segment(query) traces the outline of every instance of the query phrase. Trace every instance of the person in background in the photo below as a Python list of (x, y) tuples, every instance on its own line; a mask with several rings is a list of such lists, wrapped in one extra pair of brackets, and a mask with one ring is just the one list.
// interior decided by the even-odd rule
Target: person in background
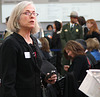
[[(6, 29), (4, 33), (4, 39), (9, 36), (9, 35), (13, 33), (14, 32), (12, 32), (7, 29)], [(6, 17), (6, 26), (8, 22), (10, 16)]]
[(50, 23), (48, 26), (47, 24), (45, 36), (46, 38), (49, 37), (47, 38), (52, 39), (52, 33), (53, 35), (52, 31), (53, 33), (53, 27)]
[(35, 30), (36, 34), (35, 32), (33, 35), (36, 39), (42, 38), (40, 37), (44, 37), (44, 32), (42, 27), (40, 23), (39, 22), (35, 25), (37, 25), (37, 28)]
[(61, 53), (62, 55), (61, 50), (61, 40), (60, 36), (62, 28), (62, 21), (61, 20), (57, 20), (55, 21), (54, 21), (53, 25), (54, 31), (53, 36), (51, 42), (51, 49), (54, 53), (54, 54), (56, 57), (56, 64), (55, 64), (57, 69), (60, 75), (61, 73), (61, 66), (62, 68), (61, 61)]
[(52, 56), (53, 56), (50, 50), (50, 48), (49, 43), (47, 39), (43, 37), (42, 37), (38, 40), (40, 41), (42, 46), (40, 47), (42, 48), (40, 48), (43, 54), (48, 61)]
[(47, 24), (46, 30), (52, 31), (53, 29), (53, 27), (50, 23), (48, 26)]
[[(63, 51), (63, 50), (66, 44), (66, 42), (70, 41), (68, 40), (82, 39), (83, 38), (83, 34), (82, 27), (81, 25), (77, 24), (78, 20), (78, 13), (76, 11), (72, 11), (70, 15), (70, 22), (66, 23), (68, 24), (63, 25), (61, 35), (60, 33), (62, 47), (62, 65), (64, 66), (65, 65), (69, 65), (70, 64), (69, 61), (68, 62), (64, 56)], [(63, 74), (63, 69), (62, 72)]]
[(96, 59), (94, 57), (90, 52), (89, 50), (88, 52), (87, 45), (87, 44), (85, 40), (81, 39), (77, 39), (74, 41), (76, 41), (82, 45), (86, 54), (87, 57), (90, 64), (89, 65), (89, 69), (93, 69), (97, 63)]
[(88, 32), (87, 32), (85, 37), (83, 38), (86, 40), (89, 38), (97, 38), (100, 43), (100, 33), (97, 25), (95, 20), (93, 19), (89, 19), (86, 21), (87, 29), (88, 27)]
[(86, 21), (84, 17), (83, 16), (79, 16), (78, 19), (78, 24), (82, 26), (83, 34), (85, 38), (87, 31), (88, 33), (88, 28), (86, 26)]
[[(41, 74), (44, 72), (41, 72), (41, 66), (43, 66), (42, 61), (43, 63), (42, 57), (40, 54), (40, 50), (37, 43), (34, 41), (36, 40), (31, 34), (31, 33), (35, 33), (36, 25), (36, 16), (38, 16), (38, 12), (37, 14), (36, 11), (35, 6), (32, 1), (22, 1), (16, 5), (11, 14), (7, 25), (7, 29), (14, 33), (7, 37), (3, 42), (0, 49), (0, 63), (2, 72), (1, 83), (1, 87), (3, 91), (2, 97), (40, 97), (42, 96), (41, 87)], [(48, 74), (47, 72), (46, 76), (50, 75), (49, 77), (44, 78), (44, 81), (47, 83), (53, 84), (56, 82), (57, 78), (56, 74), (53, 73), (51, 76), (49, 72)], [(1, 94), (1, 90), (0, 92)]]
[(48, 26), (47, 24), (46, 31), (44, 31), (44, 36), (49, 42), (50, 48), (51, 46), (51, 41), (53, 33), (53, 27), (50, 23)]
[[(70, 65), (65, 65), (64, 68), (65, 71), (69, 72), (73, 72), (74, 75), (77, 82), (78, 86), (79, 87), (85, 77), (87, 73), (86, 74), (86, 70), (88, 70), (88, 66), (89, 66), (86, 55), (84, 51), (84, 49), (81, 44), (73, 40), (69, 40), (66, 44), (65, 48), (64, 49), (64, 54), (66, 58), (66, 59), (71, 60), (72, 60), (72, 64), (69, 66)], [(85, 97), (87, 96), (80, 91), (77, 92), (79, 92), (77, 97)]]
[(90, 51), (90, 52), (94, 57), (96, 60), (96, 61), (100, 61), (100, 51), (99, 53), (100, 44), (97, 38), (88, 38), (86, 41), (88, 51)]
[[(39, 39), (42, 37), (44, 37), (44, 32), (41, 26), (40, 27), (40, 23), (36, 22), (38, 23), (36, 23), (37, 27), (35, 30), (36, 33), (31, 34), (37, 39), (38, 45), (41, 49), (42, 45)], [(36, 19), (36, 21), (37, 21), (37, 20)]]

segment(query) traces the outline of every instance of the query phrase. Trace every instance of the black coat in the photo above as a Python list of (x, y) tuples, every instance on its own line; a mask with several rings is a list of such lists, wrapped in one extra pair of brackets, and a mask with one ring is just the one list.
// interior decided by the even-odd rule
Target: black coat
[[(2, 67), (2, 88), (4, 91), (3, 96), (1, 97), (41, 97), (40, 78), (40, 70), (42, 62), (41, 56), (39, 54), (38, 49), (39, 49), (36, 44), (34, 44), (36, 54), (37, 52), (37, 57), (33, 56), (33, 54), (30, 50), (29, 46), (25, 41), (23, 37), (16, 33), (14, 33), (6, 39), (4, 41), (1, 47), (0, 52), (0, 64)], [(32, 36), (31, 38), (33, 39)]]
[(54, 31), (51, 43), (51, 49), (61, 49), (61, 45), (60, 32), (58, 35), (56, 31), (55, 33)]
[[(61, 42), (60, 33), (54, 32), (53, 35), (51, 43), (51, 49), (52, 49), (56, 50), (54, 52), (55, 57), (56, 55), (56, 64), (55, 65), (59, 73), (61, 73), (61, 67), (62, 69), (61, 60), (61, 55), (62, 57), (61, 50), (62, 47)], [(58, 30), (58, 32), (59, 32), (59, 31)], [(58, 51), (57, 52), (57, 50), (58, 50)]]
[(84, 55), (77, 55), (73, 60), (71, 66), (70, 64), (70, 69), (69, 67), (68, 72), (73, 72), (77, 81), (79, 82), (79, 86), (80, 85), (87, 73), (86, 74), (86, 70), (88, 70), (89, 63), (88, 65), (87, 57)]
[(85, 41), (86, 40), (89, 38), (97, 38), (100, 43), (100, 34), (99, 34), (96, 32), (92, 32), (92, 34), (90, 35), (86, 34), (84, 37)]

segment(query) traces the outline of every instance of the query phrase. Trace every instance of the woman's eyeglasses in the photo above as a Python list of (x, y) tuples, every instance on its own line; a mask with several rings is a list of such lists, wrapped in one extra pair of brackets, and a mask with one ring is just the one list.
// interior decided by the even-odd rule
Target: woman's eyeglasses
[(40, 15), (39, 14), (34, 12), (30, 13), (32, 12), (23, 12), (25, 13), (21, 13), (29, 16), (33, 15), (36, 16)]

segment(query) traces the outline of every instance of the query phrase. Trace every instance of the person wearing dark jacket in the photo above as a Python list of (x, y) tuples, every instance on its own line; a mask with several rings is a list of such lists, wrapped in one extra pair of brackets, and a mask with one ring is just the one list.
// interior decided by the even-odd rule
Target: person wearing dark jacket
[(87, 57), (88, 58), (90, 63), (89, 68), (92, 69), (94, 68), (97, 63), (96, 59), (94, 57), (87, 48), (87, 44), (85, 40), (81, 39), (76, 39), (76, 41), (80, 43), (83, 47)]
[(87, 48), (94, 57), (96, 60), (96, 61), (100, 61), (100, 51), (99, 53), (100, 44), (97, 38), (90, 38), (86, 40), (87, 46)]
[[(41, 91), (41, 76), (40, 74), (44, 72), (41, 72), (41, 67), (43, 66), (42, 62), (43, 64), (42, 56), (40, 55), (40, 51), (38, 46), (31, 35), (31, 33), (35, 33), (36, 25), (36, 16), (38, 15), (35, 10), (35, 6), (34, 6), (33, 2), (26, 1), (22, 1), (16, 5), (11, 15), (10, 16), (7, 26), (7, 30), (8, 29), (14, 33), (7, 37), (3, 42), (0, 49), (0, 56), (1, 74), (2, 72), (1, 79), (1, 87), (3, 91), (2, 96), (0, 97), (40, 97), (42, 96)], [(45, 79), (43, 80), (47, 83), (53, 84), (55, 83), (57, 78), (56, 74), (54, 74)], [(45, 75), (47, 76), (51, 74), (49, 73)], [(0, 92), (1, 94), (1, 90)]]
[(86, 25), (86, 21), (84, 17), (83, 16), (79, 16), (78, 19), (78, 24), (82, 26), (83, 33), (84, 37), (85, 37), (88, 31), (88, 29)]
[(72, 61), (72, 63), (69, 68), (69, 65), (65, 65), (64, 69), (66, 70), (64, 71), (67, 71), (64, 77), (63, 77), (57, 81), (56, 82), (56, 83), (52, 85), (50, 84), (47, 85), (47, 97), (88, 97), (79, 90), (78, 89), (81, 83), (85, 77), (86, 75), (86, 70), (88, 70), (88, 64), (89, 66), (86, 55), (85, 54), (84, 49), (81, 44), (73, 40), (69, 40), (71, 41), (68, 41), (64, 49), (64, 53), (66, 58), (69, 59), (73, 60)]
[(49, 42), (45, 37), (42, 37), (38, 40), (40, 41), (42, 46), (40, 48), (43, 54), (48, 61), (51, 57), (53, 57), (52, 53), (50, 49)]
[(55, 20), (53, 25), (54, 31), (51, 42), (51, 51), (53, 49), (54, 54), (56, 57), (56, 67), (59, 73), (60, 75), (61, 73), (61, 66), (62, 68), (61, 62), (61, 58), (62, 54), (61, 53), (61, 49), (62, 45), (61, 44), (61, 40), (60, 36), (62, 28), (62, 22), (60, 20), (56, 20), (56, 22)]
[[(70, 59), (72, 62), (70, 66), (69, 65), (65, 65), (64, 68), (65, 71), (69, 72), (73, 72), (74, 75), (77, 82), (78, 86), (79, 87), (86, 75), (86, 73), (87, 75), (86, 70), (90, 69), (88, 68), (89, 64), (87, 58), (85, 54), (84, 49), (81, 44), (73, 40), (71, 40), (67, 42), (65, 47), (64, 50), (64, 54), (66, 58), (66, 59)], [(85, 97), (85, 95), (81, 92), (79, 90), (79, 95), (78, 93), (79, 96), (77, 97)]]

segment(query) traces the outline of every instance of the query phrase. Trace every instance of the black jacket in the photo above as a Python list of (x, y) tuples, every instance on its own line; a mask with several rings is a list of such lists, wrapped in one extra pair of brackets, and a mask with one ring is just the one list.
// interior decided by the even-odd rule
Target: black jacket
[(100, 34), (98, 34), (98, 33), (93, 31), (91, 35), (86, 34), (84, 38), (86, 40), (89, 38), (97, 38), (100, 43)]
[(77, 55), (73, 60), (71, 66), (70, 64), (70, 69), (69, 67), (68, 72), (73, 72), (76, 79), (79, 83), (79, 86), (85, 77), (87, 73), (86, 74), (86, 70), (88, 70), (88, 66), (89, 66), (87, 59), (88, 58), (84, 55)]
[(51, 49), (61, 49), (61, 45), (60, 32), (58, 35), (56, 31), (55, 33), (54, 31), (51, 43)]
[[(4, 91), (3, 96), (1, 97), (41, 97), (40, 79), (40, 70), (42, 62), (42, 59), (40, 55), (39, 55), (37, 43), (36, 45), (33, 40), (35, 51), (37, 55), (35, 57), (32, 52), (29, 46), (25, 41), (23, 37), (16, 33), (13, 34), (5, 39), (2, 45), (1, 44), (0, 55), (0, 64), (2, 67), (2, 88)], [(32, 36), (31, 38), (33, 39)]]

